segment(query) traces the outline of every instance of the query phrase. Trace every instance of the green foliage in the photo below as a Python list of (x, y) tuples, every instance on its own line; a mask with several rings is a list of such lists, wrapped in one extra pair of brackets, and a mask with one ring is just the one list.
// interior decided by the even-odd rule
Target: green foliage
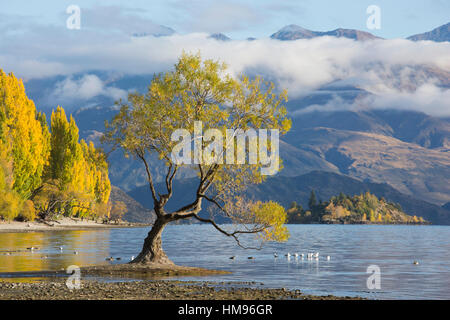
[[(164, 218), (164, 222), (190, 218), (202, 219), (196, 214), (200, 213), (202, 201), (211, 201), (217, 208), (218, 214), (222, 214), (236, 223), (237, 228), (262, 232), (262, 239), (283, 240), (286, 236), (281, 222), (285, 212), (272, 203), (262, 204), (244, 201), (239, 197), (249, 185), (261, 183), (265, 178), (261, 173), (262, 161), (255, 164), (229, 164), (204, 161), (200, 164), (189, 167), (198, 174), (199, 185), (197, 190), (192, 190), (195, 201), (174, 212), (166, 213), (163, 208), (172, 195), (172, 180), (180, 166), (187, 166), (172, 162), (171, 153), (179, 143), (170, 139), (175, 130), (182, 128), (186, 130), (193, 136), (195, 123), (201, 120), (204, 131), (212, 129), (226, 137), (226, 130), (275, 129), (282, 135), (290, 130), (291, 123), (283, 104), (287, 99), (287, 91), (275, 93), (274, 84), (265, 81), (260, 77), (250, 78), (244, 75), (238, 78), (232, 77), (223, 63), (208, 59), (202, 60), (201, 55), (183, 54), (172, 71), (154, 77), (146, 94), (131, 93), (126, 102), (119, 101), (120, 112), (107, 127), (104, 140), (122, 149), (127, 155), (131, 155), (143, 162), (145, 166), (156, 215)], [(156, 190), (150, 168), (152, 164), (147, 161), (152, 155), (163, 161), (167, 168), (165, 190)], [(233, 141), (227, 141), (230, 145), (234, 144), (234, 155), (246, 153)], [(232, 237), (244, 233), (244, 231), (228, 233), (222, 232)], [(268, 216), (269, 208), (273, 209), (274, 220), (270, 220)], [(201, 148), (205, 151), (206, 143), (202, 140)], [(274, 162), (282, 164), (278, 156)], [(267, 147), (270, 151), (272, 146), (269, 142)], [(203, 222), (212, 222), (203, 218)]]
[(386, 199), (379, 199), (374, 195), (369, 192), (360, 195), (350, 196), (340, 193), (337, 197), (333, 197), (328, 201), (311, 207), (312, 201), (315, 197), (312, 191), (309, 203), (312, 211), (304, 211), (301, 206), (291, 206), (287, 211), (289, 223), (358, 223), (391, 224), (401, 223), (409, 224), (428, 223), (421, 218), (410, 216), (403, 212), (398, 204), (386, 202)]
[(316, 196), (314, 190), (311, 190), (310, 197), (308, 202), (308, 206), (310, 210), (313, 210), (316, 205), (317, 205), (317, 201)]

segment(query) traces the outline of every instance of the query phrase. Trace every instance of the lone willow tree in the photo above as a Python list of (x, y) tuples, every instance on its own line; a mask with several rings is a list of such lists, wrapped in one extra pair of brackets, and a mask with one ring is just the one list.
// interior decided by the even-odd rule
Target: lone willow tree
[[(254, 201), (245, 197), (245, 191), (249, 186), (261, 183), (267, 177), (261, 172), (268, 163), (260, 149), (276, 157), (276, 164), (281, 165), (276, 147), (279, 140), (270, 139), (269, 143), (262, 141), (261, 135), (257, 141), (252, 133), (264, 131), (277, 132), (276, 138), (286, 133), (291, 127), (291, 121), (286, 116), (286, 110), (282, 103), (287, 100), (287, 92), (274, 93), (274, 85), (258, 77), (251, 79), (243, 75), (238, 79), (228, 74), (226, 64), (211, 60), (202, 60), (199, 54), (195, 55), (183, 53), (172, 71), (154, 77), (146, 94), (130, 93), (127, 102), (119, 101), (120, 111), (110, 123), (106, 123), (106, 130), (103, 141), (123, 150), (126, 156), (132, 156), (141, 161), (145, 169), (156, 219), (144, 242), (142, 252), (130, 263), (157, 264), (173, 264), (162, 249), (161, 235), (167, 223), (189, 218), (210, 224), (221, 233), (236, 240), (238, 245), (245, 247), (240, 240), (243, 235), (254, 234), (256, 243), (261, 244), (265, 241), (286, 241), (289, 235), (285, 226), (286, 216), (284, 208), (275, 202)], [(167, 212), (165, 207), (173, 194), (173, 182), (181, 167), (189, 168), (199, 183), (191, 192), (193, 201), (172, 212)], [(164, 162), (165, 178), (160, 191), (152, 177), (153, 165), (159, 161)], [(223, 156), (223, 148), (217, 137), (227, 136), (225, 143), (227, 147), (226, 162)], [(259, 148), (258, 161), (249, 161), (256, 153), (251, 154), (256, 141)], [(223, 226), (216, 223), (219, 214), (232, 222)], [(198, 134), (199, 123), (202, 127), (202, 132), (213, 132), (212, 136)], [(180, 162), (178, 158), (173, 155), (177, 149), (184, 160)], [(202, 205), (207, 206), (207, 214), (200, 215)], [(194, 155), (190, 155), (191, 145), (194, 145)], [(233, 162), (234, 155), (238, 159)], [(180, 143), (180, 137), (185, 141)]]

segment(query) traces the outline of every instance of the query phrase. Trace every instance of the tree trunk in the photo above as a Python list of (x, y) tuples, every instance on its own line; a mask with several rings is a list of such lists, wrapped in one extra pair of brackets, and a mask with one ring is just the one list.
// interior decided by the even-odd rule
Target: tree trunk
[(174, 264), (166, 255), (162, 248), (162, 244), (161, 235), (164, 228), (167, 224), (169, 222), (162, 218), (157, 218), (153, 226), (145, 240), (142, 250), (138, 256), (132, 261), (129, 263), (155, 264), (170, 265)]

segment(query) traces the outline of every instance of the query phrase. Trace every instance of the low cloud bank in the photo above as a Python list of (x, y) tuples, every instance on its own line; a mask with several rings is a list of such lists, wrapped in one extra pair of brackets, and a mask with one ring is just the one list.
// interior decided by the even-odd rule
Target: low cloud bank
[(54, 91), (52, 93), (50, 98), (54, 98), (59, 101), (72, 100), (87, 100), (100, 95), (108, 96), (116, 100), (126, 98), (127, 94), (125, 90), (111, 86), (107, 86), (97, 75), (87, 74), (78, 80), (70, 76), (61, 81), (56, 83)]
[[(156, 37), (151, 36), (135, 37), (119, 33), (110, 35), (90, 29), (72, 30), (62, 28), (37, 26), (25, 32), (0, 34), (0, 67), (26, 79), (65, 75), (66, 79), (57, 83), (52, 93), (56, 97), (88, 99), (97, 95), (107, 95), (116, 98), (124, 97), (127, 93), (120, 88), (110, 87), (95, 75), (89, 73), (93, 71), (112, 71), (123, 74), (153, 74), (170, 69), (183, 51), (196, 53), (200, 51), (203, 57), (224, 60), (229, 66), (230, 72), (236, 76), (242, 73), (259, 74), (288, 90), (290, 98), (299, 98), (331, 83), (354, 86), (371, 94), (351, 104), (334, 99), (324, 106), (311, 106), (301, 112), (316, 110), (337, 110), (357, 108), (394, 108), (420, 111), (437, 116), (450, 116), (450, 54), (450, 43), (416, 42), (400, 39), (357, 42), (349, 39), (326, 37), (307, 40), (288, 41), (284, 42), (270, 39), (263, 39), (252, 41), (217, 41), (202, 33)], [(71, 78), (74, 73), (87, 73), (80, 79)]]

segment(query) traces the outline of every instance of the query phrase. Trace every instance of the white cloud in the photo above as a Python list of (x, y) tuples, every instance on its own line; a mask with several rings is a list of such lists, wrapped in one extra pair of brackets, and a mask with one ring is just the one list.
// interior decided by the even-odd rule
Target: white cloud
[(113, 87), (107, 87), (96, 75), (88, 74), (77, 80), (70, 77), (65, 78), (63, 81), (56, 83), (55, 88), (51, 95), (58, 101), (77, 100), (87, 100), (100, 95), (105, 95), (111, 97), (116, 100), (127, 97), (127, 92), (121, 89)]
[(427, 83), (422, 85), (412, 92), (396, 90), (392, 90), (388, 93), (384, 93), (361, 96), (353, 101), (347, 101), (338, 96), (334, 96), (330, 101), (323, 105), (314, 104), (299, 110), (294, 111), (290, 114), (295, 117), (304, 114), (317, 111), (329, 112), (342, 111), (352, 111), (372, 109), (393, 109), (415, 111), (421, 112), (440, 117), (446, 117), (450, 116), (450, 90), (439, 87), (431, 83)]
[(445, 117), (450, 116), (450, 90), (446, 89), (440, 88), (430, 83), (428, 83), (421, 86), (412, 92), (393, 92), (389, 94), (372, 96), (368, 97), (366, 104), (372, 108), (383, 109), (390, 108), (394, 109), (418, 111), (424, 112), (432, 115)]
[[(144, 37), (136, 38), (114, 33), (108, 36), (93, 29), (69, 30), (61, 28), (40, 26), (12, 38), (6, 34), (0, 34), (0, 67), (26, 78), (47, 77), (53, 75), (65, 75), (69, 77), (58, 84), (54, 92), (55, 96), (70, 98), (82, 97), (87, 98), (100, 94), (121, 97), (125, 94), (123, 90), (105, 85), (100, 79), (92, 74), (76, 80), (71, 77), (73, 73), (99, 71), (114, 71), (126, 74), (151, 74), (167, 70), (172, 67), (183, 50), (189, 52), (201, 52), (202, 56), (225, 61), (234, 75), (242, 73), (259, 74), (275, 82), (280, 87), (287, 88), (291, 98), (297, 98), (314, 91), (322, 86), (338, 81), (350, 83), (373, 94), (372, 100), (362, 101), (367, 107), (382, 108), (391, 107), (412, 109), (438, 115), (450, 115), (448, 100), (450, 81), (450, 43), (414, 42), (399, 39), (358, 42), (341, 38), (324, 37), (308, 40), (288, 41), (284, 42), (270, 39), (262, 39), (254, 41), (233, 41), (225, 42), (209, 39), (206, 33), (177, 34), (167, 37)], [(328, 108), (353, 108), (358, 106), (347, 106), (341, 101), (334, 101)]]

